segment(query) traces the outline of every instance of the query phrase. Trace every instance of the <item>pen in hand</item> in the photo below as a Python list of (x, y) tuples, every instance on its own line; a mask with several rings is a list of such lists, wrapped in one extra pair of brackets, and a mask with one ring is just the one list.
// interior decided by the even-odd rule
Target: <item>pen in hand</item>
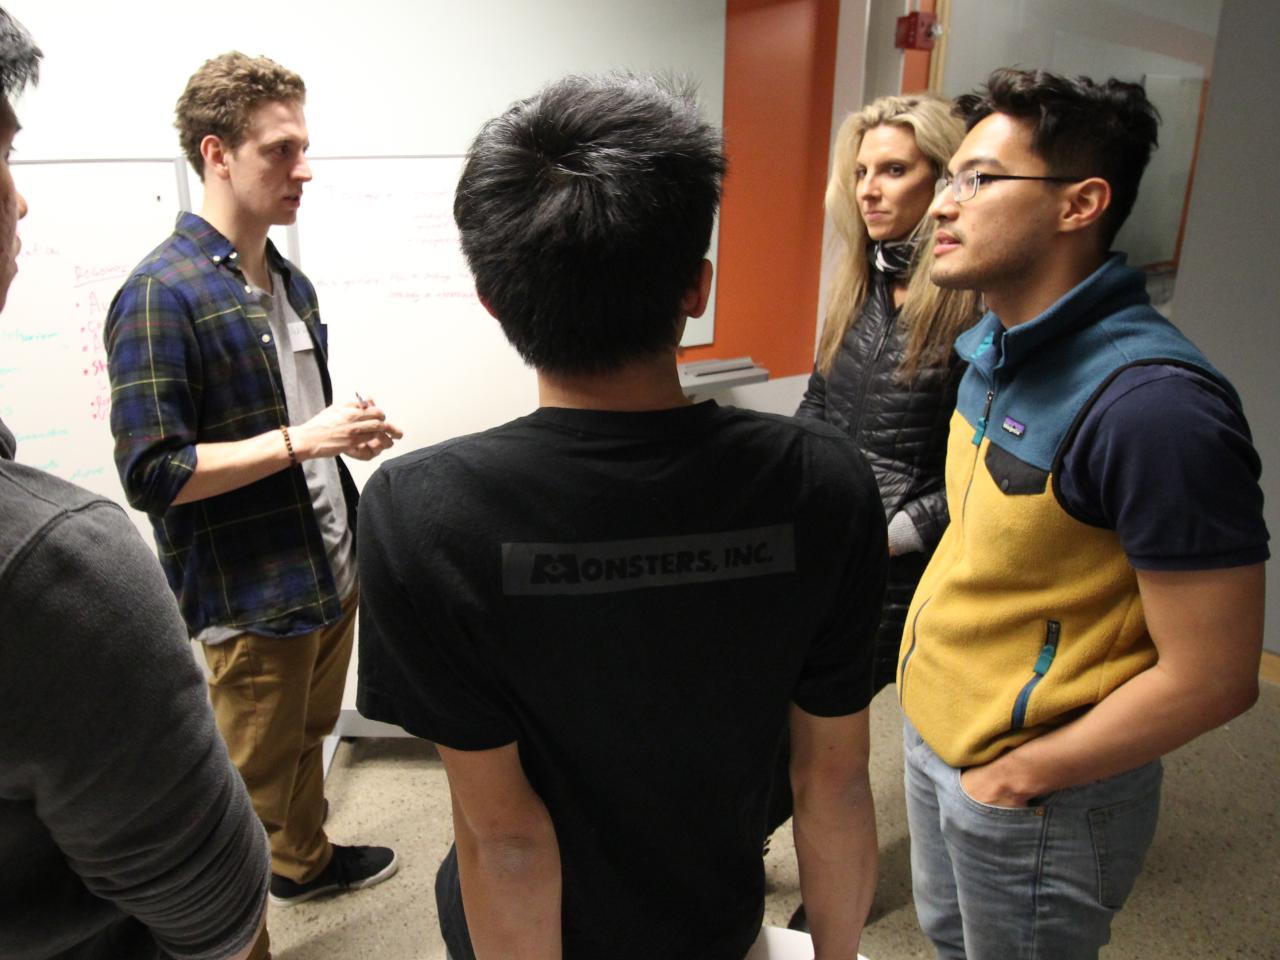
[[(389, 429), (382, 429), (379, 434), (387, 440), (393, 442), (403, 436), (400, 432), (394, 428)], [(365, 399), (358, 391), (354, 391), (355, 399), (362, 409), (367, 408), (372, 401)]]

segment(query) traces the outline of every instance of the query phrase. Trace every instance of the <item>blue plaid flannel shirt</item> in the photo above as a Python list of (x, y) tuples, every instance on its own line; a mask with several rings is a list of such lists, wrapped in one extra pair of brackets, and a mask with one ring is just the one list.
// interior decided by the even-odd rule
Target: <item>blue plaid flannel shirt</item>
[[(175, 506), (172, 502), (195, 468), (197, 443), (243, 440), (288, 424), (285, 396), (266, 311), (251, 294), (231, 242), (200, 217), (183, 212), (172, 234), (135, 268), (111, 304), (104, 331), (112, 398), (110, 422), (115, 441), (115, 460), (128, 501), (151, 517), (161, 563), (192, 635), (213, 624), (275, 637), (307, 633), (341, 617), (341, 608), (303, 471), (297, 465), (225, 494)], [(320, 320), (314, 286), (267, 242), (269, 266), (284, 278), (290, 304), (308, 329), (317, 348), (326, 404), (333, 402), (327, 367), (327, 330)], [(355, 530), (357, 493), (348, 471), (339, 463), (351, 530)]]

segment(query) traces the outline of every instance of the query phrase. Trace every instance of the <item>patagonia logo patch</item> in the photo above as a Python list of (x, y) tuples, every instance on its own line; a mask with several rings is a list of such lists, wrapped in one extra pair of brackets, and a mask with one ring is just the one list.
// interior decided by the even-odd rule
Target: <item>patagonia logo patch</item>
[(1026, 430), (1026, 425), (1010, 417), (1005, 417), (1002, 426), (1005, 431), (1017, 437), (1022, 437)]
[(736, 531), (591, 543), (503, 543), (502, 548), (503, 592), (509, 596), (596, 594), (648, 588), (678, 586), (789, 573), (795, 571), (794, 526), (787, 524)]

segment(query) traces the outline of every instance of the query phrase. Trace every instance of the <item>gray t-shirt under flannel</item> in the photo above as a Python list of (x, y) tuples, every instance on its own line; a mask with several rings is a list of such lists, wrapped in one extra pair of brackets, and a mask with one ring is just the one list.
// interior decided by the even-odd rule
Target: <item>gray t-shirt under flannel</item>
[[(303, 424), (325, 408), (323, 385), (314, 343), (305, 324), (297, 315), (286, 296), (255, 290), (268, 315), (269, 326), (275, 343), (290, 425)], [(354, 587), (356, 578), (352, 535), (347, 522), (347, 508), (336, 460), (331, 457), (309, 459), (301, 463), (339, 596), (346, 597)], [(195, 639), (206, 644), (216, 644), (244, 633), (242, 629), (213, 626), (200, 632)], [(273, 273), (273, 290), (286, 290), (283, 278)]]

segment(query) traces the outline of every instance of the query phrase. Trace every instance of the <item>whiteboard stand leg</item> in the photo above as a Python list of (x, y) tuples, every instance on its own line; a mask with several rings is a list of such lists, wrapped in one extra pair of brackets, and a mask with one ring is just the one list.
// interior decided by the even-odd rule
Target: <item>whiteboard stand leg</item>
[(398, 726), (368, 719), (352, 708), (342, 708), (332, 734), (324, 739), (323, 746), (323, 767), (326, 778), (338, 746), (342, 738), (405, 738), (413, 736)]
[(322, 746), (323, 768), (324, 779), (327, 779), (337, 748), (341, 741), (341, 737), (336, 734), (325, 737)]

